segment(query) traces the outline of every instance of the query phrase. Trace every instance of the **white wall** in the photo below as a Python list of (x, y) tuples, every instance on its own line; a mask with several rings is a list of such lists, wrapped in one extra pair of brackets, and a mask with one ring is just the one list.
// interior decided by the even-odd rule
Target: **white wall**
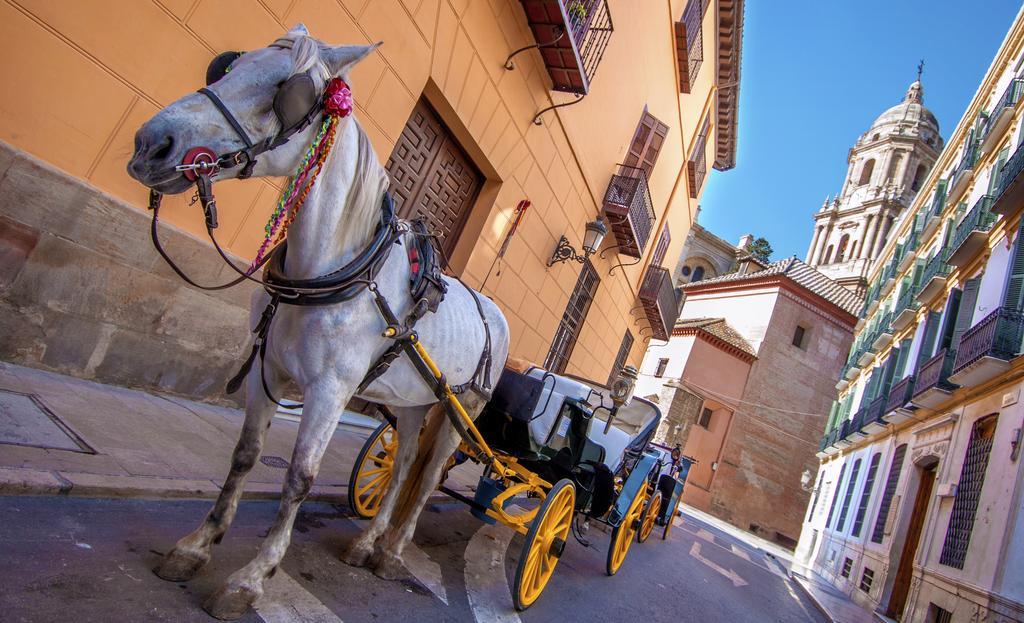
[(748, 341), (756, 352), (764, 339), (778, 295), (778, 287), (769, 287), (761, 290), (745, 289), (741, 291), (688, 294), (680, 317), (684, 319), (703, 318), (726, 318), (728, 323)]
[[(657, 344), (649, 347), (642, 362), (634, 394), (641, 397), (652, 395), (660, 395), (665, 383), (670, 380), (680, 379), (695, 340), (695, 336), (674, 336), (664, 345)], [(668, 358), (669, 362), (662, 379), (654, 376), (659, 360), (663, 358)]]
[(1011, 251), (1006, 248), (1006, 240), (1004, 236), (992, 250), (990, 258), (986, 265), (974, 313), (972, 325), (976, 323), (997, 309), (1002, 302)]

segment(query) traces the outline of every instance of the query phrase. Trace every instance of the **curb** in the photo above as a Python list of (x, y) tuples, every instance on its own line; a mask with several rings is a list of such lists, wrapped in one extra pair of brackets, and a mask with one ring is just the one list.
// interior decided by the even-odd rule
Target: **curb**
[(807, 579), (796, 573), (790, 571), (790, 575), (795, 584), (799, 587), (801, 591), (827, 619), (832, 623), (843, 623), (837, 621), (805, 583)]

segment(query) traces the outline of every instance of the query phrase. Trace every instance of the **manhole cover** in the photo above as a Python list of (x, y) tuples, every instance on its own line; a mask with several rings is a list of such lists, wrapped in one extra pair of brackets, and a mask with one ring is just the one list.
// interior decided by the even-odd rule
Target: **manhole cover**
[(0, 443), (7, 444), (90, 453), (95, 453), (93, 449), (43, 404), (37, 396), (6, 390), (0, 390)]
[(260, 459), (261, 463), (270, 467), (276, 468), (285, 469), (289, 467), (289, 462), (281, 457), (277, 456), (265, 456)]

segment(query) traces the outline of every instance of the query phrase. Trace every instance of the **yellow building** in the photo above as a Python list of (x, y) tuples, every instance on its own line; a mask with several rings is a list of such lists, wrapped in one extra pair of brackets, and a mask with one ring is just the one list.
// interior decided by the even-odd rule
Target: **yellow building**
[[(245, 347), (248, 292), (244, 286), (222, 294), (201, 293), (182, 284), (160, 263), (148, 240), (145, 190), (124, 173), (135, 129), (164, 105), (201, 86), (207, 64), (217, 52), (263, 47), (300, 21), (313, 35), (331, 44), (384, 43), (351, 77), (359, 118), (393, 179), (392, 191), (403, 214), (425, 211), (443, 228), (454, 271), (500, 303), (512, 327), (512, 354), (601, 381), (625, 361), (638, 365), (649, 338), (667, 336), (677, 313), (670, 273), (689, 229), (709, 165), (723, 170), (734, 166), (743, 0), (279, 0), (129, 0), (72, 2), (0, 1), (0, 77), (9, 87), (0, 107), (0, 359), (89, 377), (205, 397), (217, 397)], [(282, 180), (227, 181), (217, 186), (221, 237), (238, 257), (253, 257)], [(172, 254), (211, 283), (224, 273), (205, 240), (199, 212), (183, 195), (167, 203), (162, 213)], [(583, 262), (548, 263), (562, 236), (580, 253), (584, 226), (601, 215), (611, 230), (601, 251)], [(515, 233), (508, 237), (518, 204), (531, 202)]]
[(1021, 236), (1024, 201), (1024, 11), (1017, 16), (970, 103), (909, 208), (897, 220), (868, 277), (867, 297), (855, 341), (842, 374), (819, 456), (821, 464), (796, 556), (825, 580), (869, 608), (898, 621), (1024, 621), (1024, 468), (1021, 461), (1024, 369), (1024, 242)]

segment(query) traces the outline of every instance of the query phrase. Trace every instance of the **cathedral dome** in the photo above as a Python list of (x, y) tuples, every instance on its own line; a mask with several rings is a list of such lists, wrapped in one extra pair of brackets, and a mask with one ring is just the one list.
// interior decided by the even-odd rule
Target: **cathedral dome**
[(902, 102), (890, 108), (877, 117), (863, 138), (867, 140), (873, 140), (877, 137), (894, 134), (918, 135), (929, 145), (940, 151), (943, 143), (939, 132), (939, 124), (933, 113), (923, 105), (923, 88), (919, 79), (910, 85)]

